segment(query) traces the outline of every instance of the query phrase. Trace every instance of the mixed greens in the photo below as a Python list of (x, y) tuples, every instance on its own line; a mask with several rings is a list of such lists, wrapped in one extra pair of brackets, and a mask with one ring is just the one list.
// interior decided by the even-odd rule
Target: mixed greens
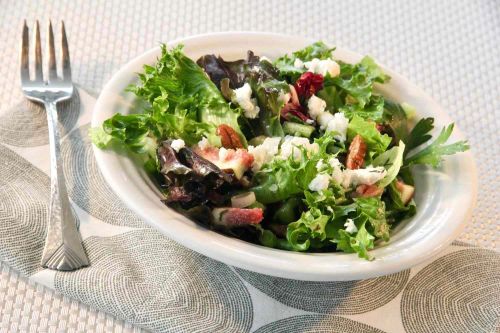
[(413, 198), (414, 188), (411, 166), (421, 164), (438, 167), (444, 156), (468, 150), (467, 142), (446, 143), (453, 129), (453, 124), (443, 129), (434, 141), (424, 147), (432, 138), (433, 118), (423, 118), (414, 124), (414, 107), (388, 100), (376, 92), (375, 85), (391, 80), (371, 58), (366, 57), (356, 64), (349, 64), (332, 58), (332, 49), (320, 41), (305, 48), (272, 61), (248, 51), (248, 58), (230, 62), (214, 55), (206, 55), (194, 62), (183, 53), (181, 45), (170, 49), (163, 45), (161, 56), (154, 66), (145, 65), (138, 85), (129, 88), (147, 105), (142, 112), (128, 115), (116, 114), (91, 132), (93, 143), (100, 148), (123, 146), (144, 159), (146, 169), (164, 192), (166, 204), (200, 223), (229, 235), (270, 247), (295, 251), (341, 251), (358, 254), (362, 258), (371, 259), (369, 252), (377, 241), (389, 241), (391, 228), (397, 223), (415, 214), (416, 208)]

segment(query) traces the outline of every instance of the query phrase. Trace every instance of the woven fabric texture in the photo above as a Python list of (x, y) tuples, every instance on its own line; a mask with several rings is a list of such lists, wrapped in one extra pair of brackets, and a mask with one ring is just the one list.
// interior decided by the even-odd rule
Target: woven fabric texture
[[(229, 332), (345, 332), (494, 332), (500, 330), (500, 255), (493, 250), (500, 250), (499, 177), (500, 149), (497, 141), (500, 128), (500, 4), (494, 0), (403, 1), (253, 1), (131, 1), (14, 1), (0, 0), (0, 216), (0, 332), (138, 332), (145, 330), (176, 332), (212, 331)], [(277, 32), (320, 39), (374, 57), (421, 87), (441, 104), (469, 139), (479, 171), (479, 194), (476, 210), (458, 242), (433, 262), (383, 278), (338, 284), (310, 283), (277, 279), (229, 267), (187, 250), (148, 227), (115, 196), (99, 174), (86, 134), (93, 104), (102, 87), (123, 64), (160, 42), (200, 33), (245, 30)], [(17, 65), (21, 28), (24, 18), (31, 26), (37, 18), (43, 24), (64, 20), (69, 38), (74, 82), (80, 87), (78, 97), (64, 106), (65, 114), (61, 116), (61, 130), (64, 135), (63, 155), (69, 190), (80, 216), (97, 228), (86, 230), (84, 240), (94, 266), (78, 274), (47, 273), (38, 267), (37, 261), (42, 249), (46, 219), (48, 184), (46, 123), (44, 110), (24, 100), (20, 90)], [(165, 260), (155, 266), (148, 253)], [(33, 281), (51, 281), (47, 288)]]

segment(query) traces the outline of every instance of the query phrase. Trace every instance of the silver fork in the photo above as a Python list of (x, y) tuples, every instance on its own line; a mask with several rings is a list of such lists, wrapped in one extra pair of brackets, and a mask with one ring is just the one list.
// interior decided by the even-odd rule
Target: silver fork
[(25, 21), (23, 27), (21, 57), (21, 66), (20, 75), (23, 94), (30, 100), (41, 103), (45, 106), (47, 114), (50, 151), (51, 175), (51, 187), (48, 228), (45, 245), (42, 256), (41, 265), (46, 268), (64, 271), (70, 271), (89, 265), (88, 259), (82, 245), (82, 241), (77, 228), (77, 220), (69, 200), (62, 168), (60, 148), (60, 137), (58, 127), (57, 103), (71, 98), (74, 88), (71, 79), (71, 74), (68, 44), (63, 21), (61, 22), (62, 46), (62, 78), (57, 76), (54, 42), (54, 36), (51, 21), (48, 28), (48, 49), (49, 53), (48, 72), (44, 81), (42, 67), (42, 57), (39, 24), (37, 20), (35, 27), (35, 75), (34, 80), (30, 80), (29, 65), (29, 32)]

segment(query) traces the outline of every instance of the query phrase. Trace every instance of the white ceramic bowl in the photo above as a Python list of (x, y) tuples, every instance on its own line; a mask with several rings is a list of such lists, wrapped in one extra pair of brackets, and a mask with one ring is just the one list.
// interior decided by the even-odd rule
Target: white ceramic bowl
[[(249, 243), (208, 230), (168, 208), (160, 200), (162, 196), (140, 166), (127, 156), (113, 151), (94, 148), (95, 155), (102, 174), (111, 187), (126, 204), (148, 223), (168, 236), (189, 248), (221, 262), (256, 272), (286, 278), (321, 281), (351, 280), (362, 279), (384, 275), (406, 269), (434, 256), (450, 244), (463, 228), (465, 221), (470, 219), (477, 192), (476, 171), (472, 155), (468, 152), (448, 157), (440, 170), (415, 168), (417, 216), (402, 223), (393, 231), (391, 241), (370, 252), (376, 259), (370, 262), (359, 258), (354, 254), (338, 253), (311, 254), (283, 251)], [(313, 41), (304, 38), (265, 33), (240, 32), (201, 35), (174, 41), (168, 45), (184, 44), (186, 54), (195, 60), (205, 54), (219, 54), (226, 59), (244, 58), (247, 50), (252, 50), (257, 54), (273, 58), (306, 46)], [(124, 114), (134, 112), (135, 95), (124, 91), (128, 85), (137, 81), (136, 73), (142, 71), (143, 64), (153, 64), (160, 53), (160, 48), (154, 48), (134, 59), (117, 72), (104, 88), (97, 101), (91, 126), (97, 126), (117, 112)], [(379, 88), (382, 94), (399, 102), (408, 102), (417, 108), (419, 117), (435, 117), (436, 130), (452, 122), (439, 105), (420, 89), (398, 74), (384, 67), (385, 72), (392, 77), (390, 83)], [(362, 56), (338, 47), (334, 53), (335, 58), (348, 62), (358, 62)], [(452, 141), (464, 139), (463, 135), (455, 128)]]

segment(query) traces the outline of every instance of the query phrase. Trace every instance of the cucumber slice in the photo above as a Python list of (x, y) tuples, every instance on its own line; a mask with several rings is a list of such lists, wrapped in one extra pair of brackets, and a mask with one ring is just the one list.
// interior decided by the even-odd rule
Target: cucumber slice
[(283, 125), (283, 129), (286, 134), (288, 134), (296, 136), (300, 136), (309, 138), (314, 131), (315, 130), (314, 126), (302, 124), (291, 122), (286, 121)]

